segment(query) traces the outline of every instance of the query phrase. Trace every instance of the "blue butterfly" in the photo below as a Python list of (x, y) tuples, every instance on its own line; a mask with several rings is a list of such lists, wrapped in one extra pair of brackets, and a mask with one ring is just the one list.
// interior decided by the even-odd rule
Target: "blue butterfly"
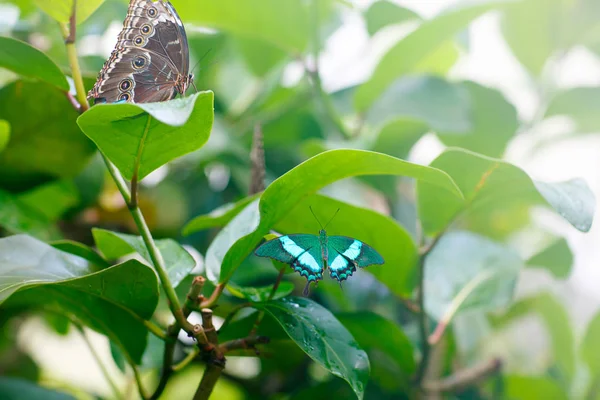
[(307, 283), (303, 294), (308, 295), (308, 290), (311, 282), (317, 282), (322, 279), (324, 270), (329, 268), (331, 277), (341, 282), (347, 279), (355, 272), (357, 267), (361, 268), (374, 264), (384, 264), (384, 259), (377, 251), (368, 245), (354, 238), (343, 236), (328, 236), (325, 229), (333, 217), (324, 227), (319, 223), (321, 229), (318, 236), (310, 234), (299, 234), (285, 235), (268, 241), (261, 245), (255, 252), (257, 256), (271, 258), (290, 265), (294, 270), (307, 279)]

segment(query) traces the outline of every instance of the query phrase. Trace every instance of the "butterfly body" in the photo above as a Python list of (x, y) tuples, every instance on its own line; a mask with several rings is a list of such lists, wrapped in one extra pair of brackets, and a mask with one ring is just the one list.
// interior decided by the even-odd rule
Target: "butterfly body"
[(174, 98), (178, 93), (183, 95), (194, 79), (189, 72), (189, 53), (186, 32), (179, 16), (168, 0), (131, 0), (126, 18), (115, 48), (99, 73), (96, 84), (88, 94), (88, 98), (93, 98), (95, 103), (131, 102), (137, 103), (165, 101)]
[(307, 279), (307, 289), (310, 282), (316, 282), (322, 279), (324, 270), (329, 269), (331, 277), (341, 282), (347, 279), (355, 272), (358, 267), (364, 267), (374, 264), (383, 264), (384, 260), (378, 252), (366, 244), (356, 239), (344, 236), (328, 236), (325, 230), (321, 229), (319, 236), (308, 234), (302, 234), (284, 235), (266, 242), (259, 247), (254, 253), (258, 256), (271, 258), (289, 264), (294, 270)]

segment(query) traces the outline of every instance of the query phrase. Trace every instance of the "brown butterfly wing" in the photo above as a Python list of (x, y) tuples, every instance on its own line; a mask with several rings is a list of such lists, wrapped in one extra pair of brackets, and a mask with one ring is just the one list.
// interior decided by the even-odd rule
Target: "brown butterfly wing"
[(178, 91), (184, 93), (188, 84), (189, 56), (187, 46), (187, 40), (183, 26), (174, 9), (168, 1), (132, 0), (128, 10), (128, 14), (114, 50), (100, 72), (96, 83), (87, 98), (94, 98), (95, 103), (123, 101), (134, 102), (152, 102), (168, 100), (174, 97)]

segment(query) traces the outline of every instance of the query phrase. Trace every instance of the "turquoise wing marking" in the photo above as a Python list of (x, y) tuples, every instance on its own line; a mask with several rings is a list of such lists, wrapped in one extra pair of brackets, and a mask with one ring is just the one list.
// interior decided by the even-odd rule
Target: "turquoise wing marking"
[(271, 240), (260, 246), (255, 252), (256, 256), (267, 257), (289, 264), (296, 272), (307, 278), (308, 282), (321, 280), (323, 276), (324, 263), (322, 259), (319, 239), (316, 235), (302, 234), (282, 236)]
[(329, 258), (328, 263), (331, 277), (340, 281), (346, 280), (355, 272), (357, 267), (362, 268), (374, 264), (383, 264), (384, 260), (378, 252), (366, 244), (356, 239), (343, 236), (330, 236), (328, 239), (328, 254)]

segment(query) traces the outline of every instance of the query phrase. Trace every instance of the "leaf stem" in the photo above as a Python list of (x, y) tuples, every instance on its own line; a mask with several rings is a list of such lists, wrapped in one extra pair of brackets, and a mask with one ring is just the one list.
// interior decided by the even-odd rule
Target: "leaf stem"
[(71, 320), (81, 335), (86, 344), (104, 376), (115, 396), (115, 398), (120, 400), (123, 399), (123, 395), (114, 381), (111, 376), (108, 370), (101, 359), (98, 353), (91, 342), (84, 329), (82, 325), (77, 322), (74, 322), (71, 318)]
[(128, 205), (130, 209), (136, 208), (138, 205), (138, 184), (139, 170), (144, 147), (147, 137), (152, 119), (152, 115), (148, 114), (147, 122), (145, 126), (143, 134), (138, 147), (138, 151), (136, 157), (134, 165), (134, 169), (131, 181), (131, 196)]
[(211, 308), (215, 304), (222, 293), (225, 287), (225, 283), (219, 283), (215, 288), (210, 297), (202, 302), (200, 306), (202, 308)]
[(196, 356), (200, 355), (200, 349), (196, 346), (191, 352), (187, 354), (185, 358), (177, 364), (173, 365), (172, 370), (176, 372), (182, 370), (194, 360)]
[[(266, 301), (271, 301), (273, 298), (276, 292), (285, 273), (285, 268), (281, 268), (272, 289)], [(255, 336), (260, 324), (263, 319), (265, 314), (264, 310), (260, 310), (258, 315), (248, 336), (251, 337)]]
[(79, 103), (81, 113), (89, 110), (89, 105), (87, 101), (81, 70), (77, 55), (77, 50), (75, 45), (76, 31), (76, 5), (77, 1), (73, 0), (73, 6), (68, 29), (64, 24), (61, 24), (61, 29), (63, 32), (67, 54), (76, 91), (76, 98)]

